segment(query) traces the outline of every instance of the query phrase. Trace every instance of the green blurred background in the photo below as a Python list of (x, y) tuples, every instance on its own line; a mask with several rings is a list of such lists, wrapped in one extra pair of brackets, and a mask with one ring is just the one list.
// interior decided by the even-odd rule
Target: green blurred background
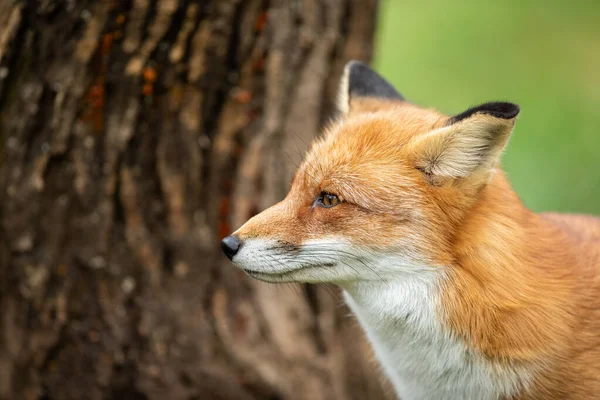
[(374, 67), (394, 84), (406, 98), (419, 105), (436, 108), (448, 114), (458, 113), (471, 106), (488, 101), (505, 100), (521, 105), (521, 113), (507, 151), (503, 157), (503, 166), (516, 191), (529, 207), (537, 211), (556, 211), (600, 214), (600, 0), (580, 1), (535, 0), (471, 1), (450, 2), (442, 0), (409, 1), (389, 0), (382, 1)]

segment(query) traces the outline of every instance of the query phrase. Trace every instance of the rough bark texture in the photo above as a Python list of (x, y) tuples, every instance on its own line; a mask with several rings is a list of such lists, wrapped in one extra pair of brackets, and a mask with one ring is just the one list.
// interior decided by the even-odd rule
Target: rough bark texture
[(253, 214), (282, 198), (303, 152), (329, 116), (342, 66), (349, 58), (370, 59), (377, 0), (230, 0), (28, 1), (0, 0), (0, 399), (383, 399), (385, 390), (368, 347), (334, 289), (309, 286), (280, 287), (249, 280), (222, 258), (217, 241)]

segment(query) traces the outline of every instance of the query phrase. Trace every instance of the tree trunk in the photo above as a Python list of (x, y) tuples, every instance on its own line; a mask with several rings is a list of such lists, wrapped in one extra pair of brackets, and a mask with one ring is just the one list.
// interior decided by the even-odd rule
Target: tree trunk
[(292, 173), (320, 126), (329, 118), (341, 70), (348, 59), (370, 60), (377, 0), (222, 0), (34, 1), (0, 0), (0, 399), (383, 399), (385, 391), (366, 342), (335, 289), (307, 285), (282, 287), (249, 280), (220, 254), (218, 241), (256, 212), (284, 198)]

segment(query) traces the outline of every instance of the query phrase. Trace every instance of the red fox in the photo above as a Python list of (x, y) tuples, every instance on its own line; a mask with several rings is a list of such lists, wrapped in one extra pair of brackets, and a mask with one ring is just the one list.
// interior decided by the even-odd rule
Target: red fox
[(401, 400), (580, 399), (600, 398), (600, 218), (578, 215), (536, 214), (525, 207), (510, 186), (498, 162), (521, 109), (509, 102), (486, 103), (451, 117), (407, 102), (387, 81), (364, 64), (352, 60), (345, 68), (339, 95), (340, 117), (326, 128), (323, 136), (314, 143), (295, 175), (287, 198), (251, 219), (221, 243), (225, 254), (251, 277), (268, 282), (337, 283), (343, 290), (344, 298), (362, 326), (384, 371)]

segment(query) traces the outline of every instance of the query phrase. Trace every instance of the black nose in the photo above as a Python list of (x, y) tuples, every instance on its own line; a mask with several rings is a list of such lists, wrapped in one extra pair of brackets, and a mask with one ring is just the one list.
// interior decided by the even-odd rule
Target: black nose
[(225, 254), (230, 260), (236, 255), (239, 250), (241, 246), (241, 242), (238, 237), (234, 235), (231, 235), (226, 237), (221, 241), (221, 245), (222, 249)]

